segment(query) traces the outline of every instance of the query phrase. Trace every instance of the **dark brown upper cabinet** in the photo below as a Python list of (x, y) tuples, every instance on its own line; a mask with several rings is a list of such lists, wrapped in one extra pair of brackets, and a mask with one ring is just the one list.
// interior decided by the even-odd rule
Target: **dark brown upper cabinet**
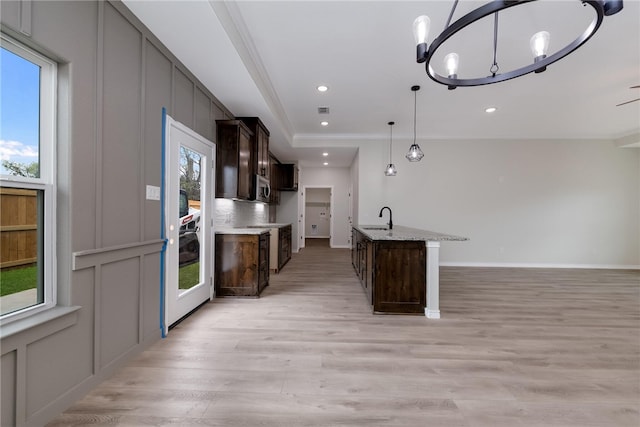
[(296, 164), (279, 164), (278, 166), (280, 170), (280, 185), (279, 189), (282, 191), (298, 191), (298, 168)]
[(216, 188), (215, 197), (220, 198), (234, 198), (245, 200), (251, 200), (253, 182), (252, 149), (252, 143), (253, 133), (242, 120), (216, 120), (217, 133), (216, 146)]
[(253, 132), (252, 141), (253, 150), (252, 157), (253, 173), (265, 177), (268, 181), (270, 178), (269, 143), (270, 132), (258, 117), (237, 117), (237, 119), (242, 121)]
[(280, 171), (279, 167), (280, 163), (275, 156), (271, 153), (269, 153), (270, 180), (270, 184), (271, 190), (269, 203), (277, 205), (280, 203), (280, 188), (281, 186)]

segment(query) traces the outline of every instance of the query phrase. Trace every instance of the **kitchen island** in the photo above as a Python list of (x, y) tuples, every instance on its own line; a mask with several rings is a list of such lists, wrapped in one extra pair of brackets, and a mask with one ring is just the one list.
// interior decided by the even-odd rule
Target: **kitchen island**
[(469, 238), (395, 225), (391, 230), (386, 227), (378, 225), (353, 226), (352, 235), (352, 262), (375, 313), (423, 314), (432, 319), (440, 318), (439, 301), (439, 249), (441, 241), (465, 241)]
[(258, 297), (262, 291), (269, 283), (269, 260), (270, 228), (246, 228), (223, 228), (215, 231), (215, 280), (214, 284), (216, 296), (233, 296)]

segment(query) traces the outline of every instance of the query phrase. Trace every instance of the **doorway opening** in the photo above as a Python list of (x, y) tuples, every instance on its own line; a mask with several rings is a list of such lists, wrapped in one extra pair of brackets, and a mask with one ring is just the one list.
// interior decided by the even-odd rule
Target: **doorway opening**
[(303, 232), (301, 242), (301, 249), (308, 245), (333, 247), (333, 187), (311, 186), (305, 186), (303, 193)]

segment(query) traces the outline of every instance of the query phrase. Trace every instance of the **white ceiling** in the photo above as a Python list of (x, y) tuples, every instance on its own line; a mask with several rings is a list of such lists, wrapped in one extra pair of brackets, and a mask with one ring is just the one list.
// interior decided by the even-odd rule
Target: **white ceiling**
[[(640, 89), (629, 88), (640, 83), (640, 0), (625, 0), (623, 12), (605, 18), (600, 30), (581, 48), (551, 66), (544, 73), (527, 75), (504, 83), (451, 90), (428, 79), (423, 65), (416, 64), (411, 22), (419, 15), (428, 14), (432, 21), (431, 41), (444, 26), (452, 1), (269, 1), (146, 1), (124, 0), (125, 5), (237, 116), (260, 116), (271, 131), (271, 148), (281, 161), (297, 160), (304, 165), (311, 165), (350, 166), (358, 143), (389, 138), (388, 122), (394, 120), (394, 141), (412, 140), (414, 95), (409, 88), (417, 83), (418, 139), (617, 139), (640, 133), (640, 101), (616, 108), (616, 104), (640, 97)], [(500, 15), (499, 64), (508, 71), (511, 57), (519, 64), (529, 60), (528, 38), (535, 32), (546, 28), (551, 34), (550, 52), (576, 37), (590, 20), (589, 9), (576, 0), (543, 0), (530, 5), (515, 7)], [(486, 76), (492, 60), (493, 19), (484, 19), (475, 27), (468, 27), (455, 47), (460, 54), (460, 78), (471, 71)], [(485, 2), (462, 0), (453, 20)], [(317, 107), (328, 106), (331, 114), (319, 116)], [(326, 84), (330, 90), (323, 94), (316, 91), (318, 84)], [(499, 108), (491, 116), (483, 111), (488, 105)], [(328, 119), (330, 126), (320, 126), (322, 119)], [(321, 154), (324, 150), (331, 154), (326, 159)]]

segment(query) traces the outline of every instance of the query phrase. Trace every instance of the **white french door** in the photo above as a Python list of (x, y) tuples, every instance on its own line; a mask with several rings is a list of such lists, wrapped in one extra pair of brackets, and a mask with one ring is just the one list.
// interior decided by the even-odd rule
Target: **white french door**
[(166, 116), (165, 191), (165, 220), (167, 244), (165, 264), (165, 334), (169, 327), (204, 302), (213, 297), (213, 247), (212, 243), (213, 223), (212, 203), (215, 175), (213, 168), (215, 152), (214, 144), (187, 127)]

